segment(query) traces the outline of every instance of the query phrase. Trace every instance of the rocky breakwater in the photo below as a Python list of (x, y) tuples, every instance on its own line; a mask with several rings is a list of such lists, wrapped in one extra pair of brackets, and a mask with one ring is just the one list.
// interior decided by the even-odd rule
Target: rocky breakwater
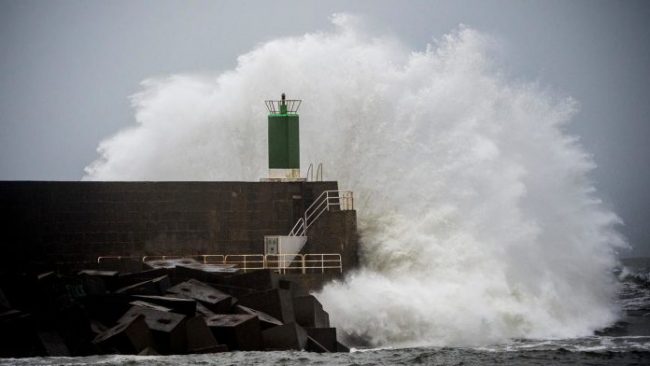
[(22, 273), (3, 274), (0, 281), (0, 336), (4, 341), (0, 343), (0, 357), (55, 356), (79, 356), (97, 354), (174, 354), (209, 353), (243, 350), (303, 350), (317, 352), (348, 352), (347, 348), (337, 341), (335, 328), (329, 327), (329, 317), (318, 300), (297, 283), (284, 279), (269, 270), (243, 272), (234, 267), (200, 263), (191, 259), (152, 260), (146, 263), (122, 261), (68, 274), (48, 272), (38, 274)]

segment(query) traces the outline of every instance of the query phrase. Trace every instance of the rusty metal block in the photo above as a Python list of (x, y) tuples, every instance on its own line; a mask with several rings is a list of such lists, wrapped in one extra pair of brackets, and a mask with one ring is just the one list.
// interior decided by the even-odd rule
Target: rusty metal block
[(168, 289), (168, 292), (174, 294), (179, 294), (196, 300), (200, 302), (210, 310), (216, 313), (228, 313), (233, 303), (233, 298), (229, 295), (222, 292), (208, 285), (193, 279), (179, 284)]
[(294, 322), (270, 328), (262, 332), (265, 348), (268, 350), (304, 350), (307, 343), (307, 334), (304, 329)]
[(216, 338), (219, 342), (227, 345), (230, 350), (262, 350), (262, 336), (258, 319), (256, 315), (242, 314), (218, 314), (206, 319), (206, 322)]
[(104, 352), (111, 353), (115, 353), (136, 354), (149, 347), (153, 347), (153, 339), (150, 331), (146, 323), (143, 315), (136, 316), (124, 321), (98, 335), (94, 338), (93, 343), (99, 346)]
[(293, 303), (290, 291), (282, 289), (273, 289), (259, 292), (244, 296), (239, 299), (239, 304), (268, 314), (276, 318), (284, 323), (290, 323), (295, 321)]
[(157, 350), (162, 354), (177, 354), (185, 352), (187, 343), (185, 324), (186, 315), (161, 311), (149, 308), (137, 306), (133, 306), (130, 310), (121, 317), (118, 323), (128, 322), (133, 319), (143, 315), (147, 326), (151, 331)]

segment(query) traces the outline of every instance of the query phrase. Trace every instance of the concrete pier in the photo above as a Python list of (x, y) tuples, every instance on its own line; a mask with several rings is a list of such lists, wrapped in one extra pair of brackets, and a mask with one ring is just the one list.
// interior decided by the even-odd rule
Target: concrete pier
[[(68, 265), (78, 262), (91, 262), (101, 255), (143, 256), (205, 254), (251, 254), (264, 253), (264, 235), (286, 235), (311, 203), (325, 190), (338, 190), (338, 182), (67, 182), (1, 181), (0, 186), (0, 204), (2, 215), (0, 222), (0, 260), (5, 268), (37, 263), (47, 265), (57, 264)], [(338, 211), (334, 210), (318, 220), (310, 230), (308, 242), (302, 252), (321, 253), (340, 253), (344, 270), (356, 267), (357, 261), (356, 210)]]

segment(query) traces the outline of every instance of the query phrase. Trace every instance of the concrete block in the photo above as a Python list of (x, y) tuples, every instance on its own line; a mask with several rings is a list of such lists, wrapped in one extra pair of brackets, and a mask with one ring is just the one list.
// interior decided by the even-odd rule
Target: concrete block
[(265, 313), (242, 305), (236, 305), (235, 312), (241, 314), (248, 314), (257, 316), (260, 322), (261, 329), (263, 330), (283, 324), (280, 320)]
[(141, 300), (134, 300), (129, 303), (130, 305), (135, 306), (142, 307), (159, 311), (166, 312), (171, 312), (171, 309), (163, 306), (151, 303)]
[(350, 349), (348, 347), (341, 343), (337, 341), (337, 347), (336, 352), (345, 353), (349, 353), (350, 351)]
[(204, 283), (193, 279), (179, 284), (168, 289), (169, 293), (182, 295), (196, 300), (200, 302), (211, 311), (217, 313), (228, 313), (233, 303), (232, 297)]
[(205, 320), (207, 324), (218, 341), (223, 344), (226, 344), (230, 350), (262, 350), (262, 335), (258, 318), (254, 315), (244, 314), (217, 314)]
[(313, 338), (308, 336), (307, 338), (307, 342), (305, 346), (305, 350), (309, 352), (323, 353), (327, 353), (331, 352), (328, 349)]
[(56, 318), (52, 319), (58, 333), (63, 339), (72, 355), (83, 354), (88, 352), (89, 341), (92, 339), (93, 335), (91, 328), (91, 324), (86, 311), (80, 304), (76, 303), (71, 306), (57, 312)]
[(100, 277), (92, 276), (84, 276), (86, 275), (80, 277), (81, 282), (84, 293), (88, 295), (102, 295), (107, 293), (107, 287), (106, 282), (107, 283), (106, 279)]
[(202, 316), (203, 317), (207, 319), (218, 314), (214, 312), (209, 309), (201, 303), (197, 301), (196, 306), (196, 315)]
[(128, 322), (137, 317), (143, 316), (147, 326), (151, 332), (156, 346), (155, 348), (162, 354), (177, 354), (184, 353), (187, 345), (187, 341), (185, 323), (186, 316), (174, 313), (161, 311), (145, 307), (133, 306), (120, 319), (117, 323), (123, 323)]
[(161, 259), (149, 260), (144, 263), (149, 267), (155, 269), (174, 269), (178, 265), (197, 265), (202, 263), (192, 258), (174, 258), (172, 259)]
[(304, 328), (308, 336), (314, 340), (320, 345), (324, 347), (328, 352), (337, 352), (337, 347), (336, 328)]
[(113, 353), (136, 354), (149, 347), (153, 347), (153, 339), (149, 329), (146, 323), (143, 315), (138, 315), (122, 322), (100, 334), (94, 338), (93, 343), (99, 346), (104, 352)]
[(82, 301), (90, 318), (97, 320), (106, 325), (114, 324), (131, 306), (128, 304), (133, 300), (130, 296), (122, 294), (111, 294), (107, 295), (93, 295), (83, 298)]
[(319, 301), (312, 295), (305, 296), (300, 296), (293, 299), (293, 306), (296, 322), (300, 325), (304, 327), (321, 328), (325, 328), (329, 327), (329, 315), (323, 309)]
[(150, 269), (142, 271), (130, 273), (123, 273), (118, 275), (116, 279), (115, 284), (111, 289), (112, 290), (119, 288), (126, 287), (138, 283), (154, 279), (165, 275), (169, 275), (169, 271), (164, 268), (159, 268), (155, 269)]
[(292, 297), (304, 296), (309, 295), (309, 291), (300, 283), (284, 278), (279, 278), (278, 283), (278, 287), (282, 289), (289, 290)]
[(85, 269), (87, 270), (82, 270), (77, 273), (80, 276), (87, 276), (98, 277), (108, 279), (115, 279), (119, 274), (119, 272), (115, 271), (103, 270)]
[(213, 283), (212, 286), (217, 289), (224, 292), (229, 294), (235, 298), (239, 298), (248, 295), (252, 294), (259, 291), (254, 289), (241, 287), (231, 286), (224, 284)]
[(114, 292), (119, 294), (136, 295), (134, 294), (151, 295), (163, 295), (168, 288), (169, 288), (171, 284), (168, 275), (164, 275), (159, 277), (124, 287), (119, 289)]
[(1, 289), (0, 291), (0, 312), (3, 312), (8, 310), (11, 309), (11, 306), (4, 293)]
[(0, 343), (0, 357), (17, 357), (38, 356), (39, 354), (35, 353), (39, 342), (36, 336), (36, 329), (34, 321), (31, 314), (22, 312), (18, 310), (12, 309), (7, 311), (0, 313), (0, 339), (3, 339)]
[(264, 343), (266, 350), (304, 350), (307, 343), (307, 334), (304, 329), (295, 323), (290, 323), (268, 329), (262, 332)]
[(179, 297), (175, 297), (171, 295), (164, 296), (146, 295), (133, 295), (133, 299), (141, 300), (168, 308), (173, 312), (181, 314), (188, 316), (195, 316), (197, 309), (197, 304), (195, 300), (187, 298)]
[(273, 289), (278, 287), (278, 282), (279, 278), (278, 275), (270, 270), (255, 270), (248, 272), (240, 272), (231, 276), (224, 278), (222, 282), (216, 282), (225, 284), (229, 286), (247, 288), (262, 290)]
[(262, 291), (239, 298), (239, 304), (268, 314), (276, 318), (284, 323), (290, 323), (295, 321), (293, 303), (290, 291), (281, 289), (274, 289), (270, 290)]
[(101, 270), (117, 271), (121, 273), (126, 273), (139, 272), (143, 270), (143, 263), (138, 259), (135, 258), (131, 259), (119, 259), (110, 260), (108, 259), (101, 262), (98, 266)]
[(53, 330), (42, 330), (38, 332), (38, 337), (41, 343), (46, 355), (51, 356), (70, 356), (70, 351), (59, 333)]
[(233, 267), (235, 265), (223, 265), (211, 264), (195, 263), (197, 264), (176, 265), (174, 272), (175, 279), (179, 281), (181, 280), (196, 279), (200, 281), (217, 283), (222, 282), (224, 278), (230, 276), (235, 273), (239, 272), (239, 269)]
[(157, 356), (161, 355), (154, 349), (155, 348), (147, 347), (137, 354), (137, 355), (142, 356)]
[(188, 317), (186, 324), (187, 353), (209, 353), (222, 352), (228, 349), (227, 347), (218, 343), (212, 332), (206, 323), (203, 317), (199, 316)]

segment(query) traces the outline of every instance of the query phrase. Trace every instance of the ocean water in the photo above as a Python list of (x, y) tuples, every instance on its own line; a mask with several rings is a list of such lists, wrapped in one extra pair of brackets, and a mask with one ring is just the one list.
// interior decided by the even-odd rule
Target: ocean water
[(430, 347), (353, 349), (351, 353), (320, 354), (294, 351), (254, 352), (236, 352), (198, 355), (152, 356), (108, 355), (85, 357), (26, 358), (22, 359), (0, 359), (0, 365), (30, 366), (35, 365), (113, 365), (117, 366), (136, 365), (162, 366), (181, 365), (304, 365), (347, 365), (351, 366), (370, 365), (497, 365), (509, 364), (524, 365), (650, 365), (650, 259), (625, 260), (625, 266), (616, 270), (620, 283), (619, 302), (623, 310), (617, 322), (591, 336), (566, 339), (527, 339), (511, 340), (499, 344), (477, 347)]

